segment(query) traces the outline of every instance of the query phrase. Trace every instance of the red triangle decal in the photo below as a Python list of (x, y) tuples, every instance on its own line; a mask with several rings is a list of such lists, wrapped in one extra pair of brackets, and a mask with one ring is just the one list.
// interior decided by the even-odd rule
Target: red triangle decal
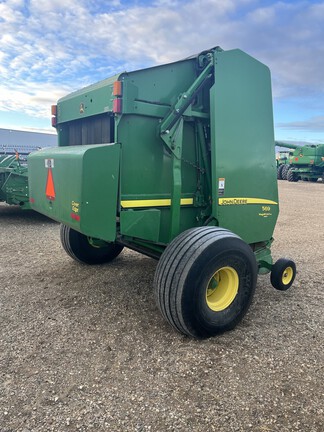
[(51, 200), (55, 200), (55, 190), (53, 178), (52, 168), (49, 168), (48, 171), (46, 186), (46, 191), (45, 191), (47, 199)]

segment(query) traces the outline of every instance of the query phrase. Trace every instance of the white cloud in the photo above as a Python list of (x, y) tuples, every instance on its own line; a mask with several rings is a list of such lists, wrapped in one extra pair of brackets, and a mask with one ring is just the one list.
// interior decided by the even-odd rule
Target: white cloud
[(122, 70), (131, 69), (177, 60), (219, 44), (225, 49), (239, 47), (268, 65), (272, 71), (275, 97), (284, 97), (295, 95), (324, 94), (324, 25), (324, 3), (274, 1), (272, 5), (265, 7), (261, 0), (193, 0), (183, 1), (157, 0), (149, 5), (136, 1), (133, 6), (125, 7), (122, 1), (100, 2), (93, 0), (31, 0), (27, 2), (20, 0), (5, 0), (0, 3), (0, 109), (24, 111), (28, 113), (34, 110), (38, 116), (48, 116), (48, 103), (53, 103), (58, 96)]
[(275, 17), (275, 10), (273, 7), (269, 7), (263, 8), (261, 7), (251, 12), (247, 15), (248, 19), (258, 25), (260, 24), (264, 25), (268, 25), (274, 21)]
[(48, 84), (44, 89), (40, 88), (38, 84), (27, 82), (22, 85), (16, 85), (14, 89), (0, 83), (0, 92), (1, 96), (0, 101), (0, 111), (14, 111), (18, 113), (23, 112), (34, 117), (45, 118), (50, 118), (50, 106), (56, 103), (57, 99), (61, 97), (67, 93), (67, 89), (59, 89)]
[(300, 121), (282, 123), (278, 123), (278, 127), (285, 129), (294, 130), (300, 130), (318, 132), (324, 132), (324, 116), (316, 116), (306, 120)]

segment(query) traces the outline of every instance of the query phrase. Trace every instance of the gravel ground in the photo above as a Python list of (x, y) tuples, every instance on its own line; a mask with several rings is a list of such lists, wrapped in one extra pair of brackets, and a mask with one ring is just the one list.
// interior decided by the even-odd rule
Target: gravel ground
[(271, 287), (268, 275), (259, 277), (255, 299), (245, 319), (235, 330), (219, 337), (203, 341), (191, 340), (175, 332), (161, 317), (154, 302), (152, 285), (156, 261), (126, 249), (111, 265), (89, 267), (76, 263), (67, 256), (61, 247), (59, 237), (59, 225), (31, 211), (22, 212), (19, 208), (0, 204), (0, 274), (1, 278), (0, 313), (0, 431), (138, 431), (281, 431), (324, 431), (323, 290), (324, 251), (323, 244), (324, 184), (280, 182), (281, 212), (275, 233), (276, 241), (273, 247), (274, 259), (288, 255), (296, 261), (298, 272), (293, 288), (286, 292), (278, 292)]

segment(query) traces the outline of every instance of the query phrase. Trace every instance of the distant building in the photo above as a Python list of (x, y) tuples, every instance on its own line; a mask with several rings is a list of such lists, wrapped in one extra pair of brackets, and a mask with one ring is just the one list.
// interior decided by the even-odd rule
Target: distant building
[(0, 154), (13, 154), (17, 151), (22, 159), (25, 159), (28, 154), (33, 151), (46, 147), (52, 147), (57, 145), (57, 135), (55, 134), (35, 132), (7, 129), (0, 128)]

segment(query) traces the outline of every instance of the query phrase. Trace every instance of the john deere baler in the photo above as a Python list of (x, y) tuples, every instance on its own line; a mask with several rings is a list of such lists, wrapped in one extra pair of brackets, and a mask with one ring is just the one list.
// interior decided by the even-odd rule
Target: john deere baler
[(192, 337), (207, 337), (233, 328), (242, 318), (250, 305), (256, 285), (257, 274), (271, 272), (271, 282), (277, 289), (284, 290), (290, 287), (295, 277), (296, 267), (292, 260), (280, 259), (273, 265), (270, 249), (278, 212), (278, 203), (270, 73), (267, 67), (240, 50), (224, 51), (217, 47), (182, 61), (117, 75), (64, 97), (53, 108), (53, 124), (58, 131), (59, 148), (43, 150), (29, 156), (30, 200), (32, 208), (62, 223), (61, 238), (63, 247), (72, 258), (90, 264), (105, 263), (115, 258), (125, 246), (158, 259), (154, 285), (156, 301), (164, 317), (179, 331)]

